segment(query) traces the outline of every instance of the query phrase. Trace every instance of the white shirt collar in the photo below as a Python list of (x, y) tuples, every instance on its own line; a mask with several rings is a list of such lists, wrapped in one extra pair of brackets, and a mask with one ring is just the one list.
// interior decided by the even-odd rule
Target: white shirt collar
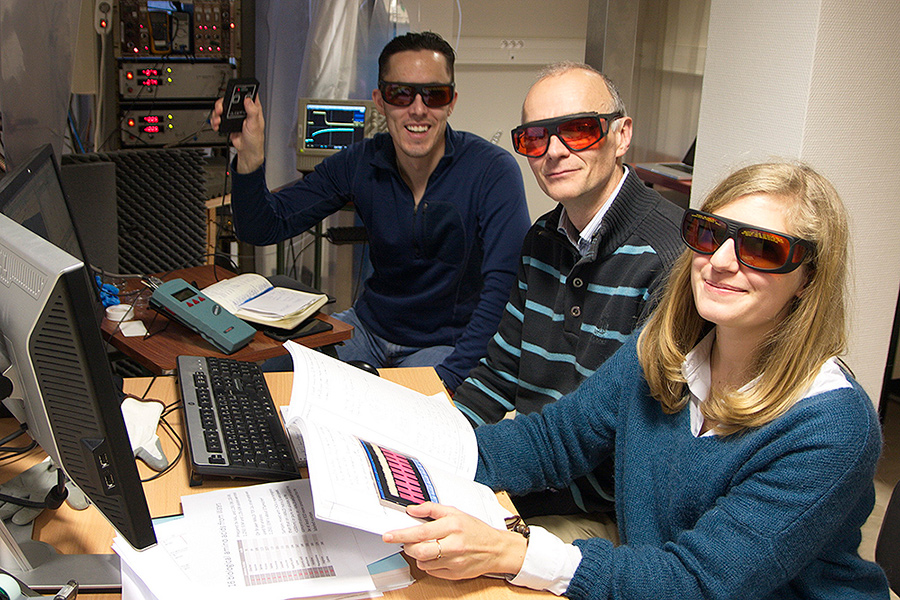
[[(699, 406), (708, 398), (711, 382), (710, 354), (716, 331), (714, 327), (687, 355), (682, 365), (682, 372), (688, 386), (691, 432), (696, 437), (703, 437), (716, 435), (714, 428), (700, 435), (704, 419)], [(820, 393), (837, 389), (852, 387), (843, 371), (839, 366), (836, 358), (830, 358), (824, 363), (815, 379), (801, 397), (801, 399), (813, 396)], [(754, 385), (757, 378), (740, 388), (743, 390), (748, 389)]]
[(558, 225), (558, 231), (566, 236), (569, 240), (578, 250), (581, 256), (586, 256), (590, 249), (594, 236), (599, 229), (603, 218), (608, 211), (623, 185), (629, 171), (627, 165), (624, 165), (624, 173), (611, 195), (581, 232), (578, 232), (568, 216), (565, 207), (562, 209)]

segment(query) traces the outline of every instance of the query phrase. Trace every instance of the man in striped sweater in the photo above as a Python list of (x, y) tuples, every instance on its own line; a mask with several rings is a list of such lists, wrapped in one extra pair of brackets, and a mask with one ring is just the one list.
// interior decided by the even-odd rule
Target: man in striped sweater
[[(457, 390), (453, 400), (474, 426), (500, 421), (508, 411), (531, 413), (571, 392), (617, 350), (651, 307), (653, 293), (682, 249), (679, 232), (682, 211), (648, 187), (621, 161), (631, 142), (632, 122), (614, 85), (603, 74), (584, 64), (562, 63), (550, 66), (527, 94), (522, 111), (522, 125), (513, 130), (513, 149), (527, 157), (541, 189), (559, 205), (538, 219), (525, 237), (517, 281), (486, 355)], [(612, 459), (568, 490), (551, 490), (512, 499), (520, 512), (529, 522), (542, 524), (567, 541), (589, 535), (617, 539), (613, 518)]]

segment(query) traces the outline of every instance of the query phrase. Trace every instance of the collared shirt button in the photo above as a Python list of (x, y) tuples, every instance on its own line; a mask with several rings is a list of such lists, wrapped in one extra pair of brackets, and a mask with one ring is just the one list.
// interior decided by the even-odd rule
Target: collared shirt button
[(583, 280), (579, 277), (575, 277), (572, 282), (573, 286), (576, 288), (581, 288), (584, 284)]
[(571, 315), (574, 317), (580, 317), (581, 313), (581, 309), (580, 306), (573, 306), (570, 311)]

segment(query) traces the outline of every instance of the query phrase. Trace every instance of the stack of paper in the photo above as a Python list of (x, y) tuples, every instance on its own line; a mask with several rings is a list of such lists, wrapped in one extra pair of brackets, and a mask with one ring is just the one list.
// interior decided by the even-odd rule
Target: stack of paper
[(294, 358), (294, 373), (290, 405), (284, 413), (288, 433), (297, 453), (305, 452), (317, 519), (378, 534), (421, 523), (405, 512), (406, 506), (428, 500), (455, 507), (498, 529), (505, 529), (504, 518), (511, 515), (500, 504), (492, 490), (474, 480), (477, 463), (477, 446), (474, 431), (462, 413), (442, 394), (427, 396), (292, 342), (284, 344)]
[(314, 515), (308, 480), (293, 480), (217, 491), (182, 497), (184, 515), (154, 523), (159, 544), (142, 552), (136, 552), (124, 539), (116, 538), (113, 547), (122, 560), (123, 600), (162, 600), (191, 597), (244, 598), (271, 600), (327, 596), (342, 600), (377, 597), (384, 591), (404, 587), (413, 582), (406, 562), (397, 552), (397, 546), (384, 544), (379, 536), (317, 520)]

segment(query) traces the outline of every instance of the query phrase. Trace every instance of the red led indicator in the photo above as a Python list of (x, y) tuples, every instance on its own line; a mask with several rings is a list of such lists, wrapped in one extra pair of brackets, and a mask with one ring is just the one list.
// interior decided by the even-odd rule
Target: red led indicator
[(149, 115), (142, 118), (145, 123), (158, 124), (160, 120), (160, 117), (155, 115)]
[(128, 126), (131, 127), (135, 126), (136, 123), (134, 119), (133, 118), (129, 118), (127, 121)]
[(142, 130), (145, 133), (157, 133), (161, 130), (160, 129), (158, 125), (150, 125), (143, 127)]
[(148, 78), (140, 82), (142, 86), (158, 86), (159, 84), (159, 80), (155, 78)]
[(106, 28), (108, 24), (106, 20), (105, 19), (101, 19), (99, 24), (102, 29), (104, 29)]
[(127, 80), (132, 80), (134, 77), (134, 73), (129, 71), (127, 72), (126, 72), (125, 76)]
[(158, 76), (160, 72), (156, 69), (150, 68), (146, 68), (148, 69), (143, 69), (142, 68), (141, 73), (146, 76)]

